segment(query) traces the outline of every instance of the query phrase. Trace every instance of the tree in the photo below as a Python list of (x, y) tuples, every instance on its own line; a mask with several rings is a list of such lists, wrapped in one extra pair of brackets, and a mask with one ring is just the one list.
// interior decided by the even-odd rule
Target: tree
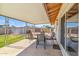
[(43, 25), (43, 27), (50, 29), (52, 27), (48, 25)]

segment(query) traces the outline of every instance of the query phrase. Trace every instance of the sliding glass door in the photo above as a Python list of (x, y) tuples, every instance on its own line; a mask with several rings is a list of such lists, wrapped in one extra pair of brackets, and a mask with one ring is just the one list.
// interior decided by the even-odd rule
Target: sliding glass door
[(78, 19), (78, 13), (79, 15), (78, 8), (78, 4), (74, 4), (72, 8), (66, 13), (65, 18), (65, 48), (68, 54), (72, 56), (77, 56), (78, 54), (78, 37), (79, 39), (78, 34), (78, 29), (79, 25), (77, 24), (79, 24)]
[(67, 30), (66, 35), (66, 51), (67, 51), (69, 55), (78, 55), (78, 22), (66, 22), (66, 32)]
[(79, 14), (78, 10), (79, 12), (78, 5), (79, 4), (75, 3), (68, 12), (67, 11), (61, 19), (61, 31), (60, 36), (61, 34), (61, 43), (63, 47), (66, 51), (68, 55), (73, 56), (77, 56), (79, 51), (78, 50), (78, 46), (79, 48), (78, 44), (78, 40), (79, 36), (78, 35), (79, 21), (79, 17), (78, 16)]

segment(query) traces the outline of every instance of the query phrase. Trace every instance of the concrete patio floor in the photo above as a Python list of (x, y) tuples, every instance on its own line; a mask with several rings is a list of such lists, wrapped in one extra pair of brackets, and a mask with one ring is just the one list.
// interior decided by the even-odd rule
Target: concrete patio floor
[(54, 43), (56, 43), (56, 45), (54, 47), (53, 45), (54, 48), (52, 48), (52, 45), (50, 41), (49, 42), (48, 40), (46, 49), (43, 48), (43, 44), (40, 44), (36, 49), (36, 43), (35, 42), (30, 46), (27, 48), (23, 50), (25, 51), (23, 51), (19, 54), (16, 56), (62, 56), (62, 54), (60, 48), (55, 48), (56, 46), (57, 45), (58, 47), (56, 40)]

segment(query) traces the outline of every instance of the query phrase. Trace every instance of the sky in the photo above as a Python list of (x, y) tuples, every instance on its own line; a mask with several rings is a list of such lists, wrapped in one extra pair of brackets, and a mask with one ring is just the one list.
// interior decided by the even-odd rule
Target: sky
[[(24, 22), (13, 19), (10, 19), (9, 22), (9, 26), (11, 26), (22, 27), (26, 26), (26, 23)], [(72, 27), (79, 26), (79, 23), (66, 23), (65, 25), (68, 27)], [(1, 16), (0, 17), (0, 25), (4, 25), (5, 23), (5, 17)], [(49, 24), (37, 24), (39, 25), (35, 25), (35, 27), (43, 27), (45, 25), (52, 26)], [(27, 26), (34, 26), (32, 24), (28, 23), (27, 22)]]
[[(26, 23), (24, 22), (13, 19), (10, 19), (9, 22), (9, 26), (11, 26), (22, 27), (26, 26)], [(4, 25), (5, 23), (5, 17), (1, 16), (0, 17), (0, 25)], [(35, 27), (39, 27), (39, 28), (44, 26), (45, 25), (49, 25), (50, 27), (50, 24), (37, 24), (39, 25), (35, 25)], [(28, 23), (27, 22), (27, 26), (34, 26), (32, 24)]]
[[(14, 26), (19, 27), (23, 27), (27, 24), (24, 22), (13, 19), (10, 19), (9, 22), (9, 26)], [(4, 25), (5, 23), (5, 17), (1, 16), (0, 17), (0, 25)]]
[(51, 25), (49, 24), (38, 24), (34, 26), (36, 27), (40, 27), (38, 28), (45, 26), (46, 26), (46, 25), (51, 27)]
[(72, 22), (64, 24), (68, 27), (75, 27), (79, 26), (79, 23), (75, 22), (73, 23)]

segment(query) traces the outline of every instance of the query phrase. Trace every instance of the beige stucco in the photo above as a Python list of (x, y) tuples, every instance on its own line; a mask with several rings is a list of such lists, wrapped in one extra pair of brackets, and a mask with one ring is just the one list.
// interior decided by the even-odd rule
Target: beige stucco
[(1, 10), (0, 14), (3, 15), (7, 16), (21, 20), (32, 23), (37, 24), (43, 23), (47, 23), (48, 25), (49, 22), (46, 12), (42, 3), (3, 3), (5, 4), (0, 4), (1, 8), (0, 9)]

